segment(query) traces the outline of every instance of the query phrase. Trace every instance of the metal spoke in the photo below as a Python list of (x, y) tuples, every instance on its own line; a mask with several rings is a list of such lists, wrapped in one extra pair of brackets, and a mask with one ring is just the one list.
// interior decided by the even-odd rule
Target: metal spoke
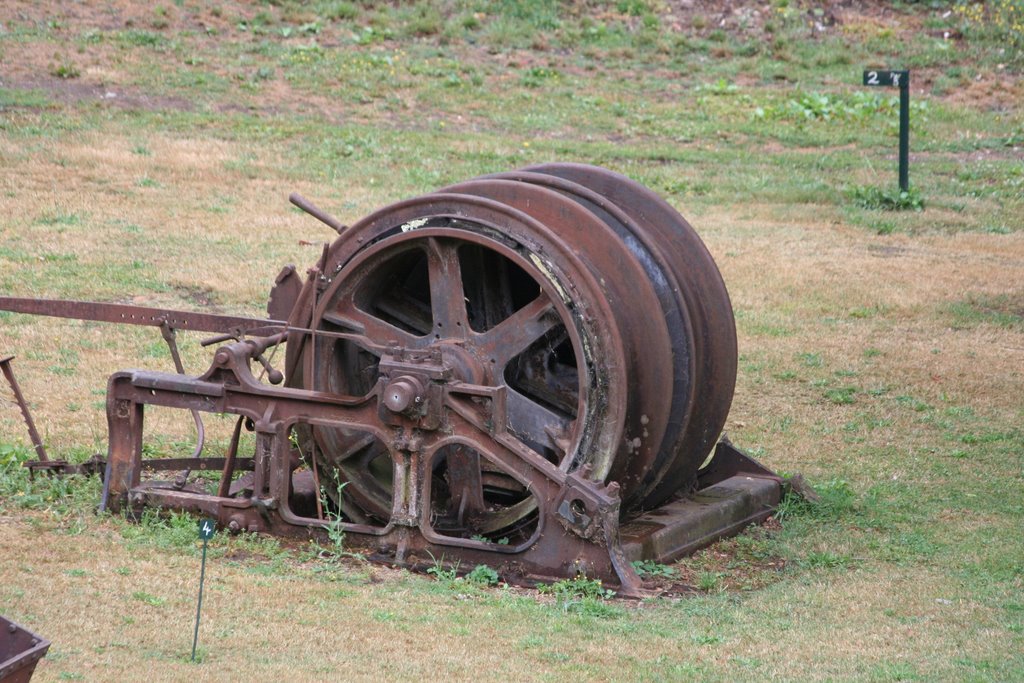
[(481, 463), (479, 454), (474, 450), (458, 444), (447, 455), (448, 476), (452, 510), (460, 526), (465, 526), (468, 521), (476, 520), (486, 508), (481, 480)]
[(379, 453), (379, 449), (374, 449), (370, 448), (377, 440), (371, 433), (356, 433), (344, 438), (336, 450), (332, 452), (331, 459), (333, 463), (338, 464), (349, 459), (358, 454), (362, 453), (359, 463), (360, 466), (365, 466), (373, 458), (369, 455), (376, 457)]
[(512, 359), (526, 350), (535, 342), (561, 323), (551, 301), (544, 293), (480, 336), (480, 349), (490, 357), (499, 368), (503, 367)]
[(378, 356), (380, 347), (393, 341), (406, 348), (425, 348), (429, 342), (429, 337), (418, 337), (375, 316), (369, 314), (353, 306), (344, 311), (325, 313), (321, 319), (346, 330), (352, 331), (367, 338), (367, 344), (360, 344), (364, 349)]
[(468, 328), (468, 321), (464, 290), (457, 246), (453, 243), (435, 238), (430, 238), (427, 242), (427, 255), (434, 334), (443, 337), (465, 338)]
[(566, 437), (570, 434), (573, 419), (545, 406), (529, 397), (510, 388), (507, 393), (506, 404), (508, 427), (518, 438), (529, 444), (557, 452), (561, 456), (565, 454)]

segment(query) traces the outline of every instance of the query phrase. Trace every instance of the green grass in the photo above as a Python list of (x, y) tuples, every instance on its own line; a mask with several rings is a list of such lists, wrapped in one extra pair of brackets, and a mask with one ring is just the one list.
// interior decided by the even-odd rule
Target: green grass
[(949, 312), (952, 316), (954, 325), (958, 328), (970, 328), (981, 324), (985, 324), (1014, 329), (1021, 329), (1024, 324), (1024, 306), (1018, 296), (1000, 295), (996, 296), (972, 295), (966, 300), (953, 303), (949, 307)]

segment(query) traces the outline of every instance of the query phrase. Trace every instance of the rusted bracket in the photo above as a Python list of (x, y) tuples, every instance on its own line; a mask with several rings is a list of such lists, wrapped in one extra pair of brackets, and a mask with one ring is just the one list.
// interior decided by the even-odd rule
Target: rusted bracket
[(38, 662), (46, 655), (52, 643), (0, 615), (0, 683), (29, 683)]
[(83, 463), (77, 464), (72, 464), (64, 460), (42, 460), (26, 461), (23, 465), (30, 470), (31, 477), (40, 472), (51, 475), (83, 475), (88, 476), (97, 475), (102, 477), (105, 469), (105, 459), (98, 454)]

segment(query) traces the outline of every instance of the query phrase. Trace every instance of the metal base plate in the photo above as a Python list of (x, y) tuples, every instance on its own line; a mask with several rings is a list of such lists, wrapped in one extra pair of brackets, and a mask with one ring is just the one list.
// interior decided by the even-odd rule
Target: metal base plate
[(737, 475), (700, 490), (685, 498), (668, 503), (629, 522), (620, 527), (620, 537), (624, 553), (630, 561), (646, 560), (667, 563), (689, 554), (721, 538), (736, 534), (748, 525), (762, 521), (771, 515), (781, 496), (781, 486), (777, 478)]

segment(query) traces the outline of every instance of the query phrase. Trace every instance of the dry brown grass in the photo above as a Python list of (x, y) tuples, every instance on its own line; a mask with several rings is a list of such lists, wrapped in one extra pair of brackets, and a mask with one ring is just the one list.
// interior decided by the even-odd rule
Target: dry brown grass
[[(414, 680), (441, 675), (456, 680), (479, 680), (481, 670), (499, 679), (558, 680), (567, 675), (581, 675), (588, 680), (622, 680), (617, 673), (655, 662), (672, 663), (689, 672), (737, 662), (762, 662), (757, 676), (822, 680), (866, 676), (879, 665), (946, 660), (942, 650), (952, 642), (979, 659), (1001, 656), (1001, 631), (996, 612), (964, 596), (937, 572), (856, 570), (793, 586), (772, 586), (746, 598), (743, 610), (723, 621), (714, 610), (695, 614), (662, 606), (660, 614), (629, 605), (611, 630), (594, 621), (565, 619), (529, 598), (496, 599), (493, 594), (425, 591), (427, 579), (389, 571), (352, 566), (324, 576), (294, 562), (281, 572), (257, 573), (258, 561), (210, 560), (201, 633), (201, 665), (188, 662), (198, 580), (198, 556), (173, 554), (145, 547), (127, 547), (112, 524), (95, 525), (78, 536), (59, 532), (44, 516), (0, 520), (7, 560), (0, 569), (4, 598), (17, 597), (15, 619), (27, 621), (55, 642), (49, 657), (40, 664), (39, 680), (57, 680), (61, 671), (79, 671), (88, 680), (121, 680), (138, 676), (144, 669), (149, 680), (234, 680), (240, 670), (258, 671), (261, 678), (314, 681), (328, 677), (349, 680)], [(641, 638), (622, 638), (619, 631), (632, 632), (646, 622), (655, 629)], [(682, 636), (668, 634), (677, 618), (690, 621), (690, 632)], [(936, 669), (937, 678), (948, 678), (949, 670)], [(39, 543), (41, 533), (52, 542)]]

